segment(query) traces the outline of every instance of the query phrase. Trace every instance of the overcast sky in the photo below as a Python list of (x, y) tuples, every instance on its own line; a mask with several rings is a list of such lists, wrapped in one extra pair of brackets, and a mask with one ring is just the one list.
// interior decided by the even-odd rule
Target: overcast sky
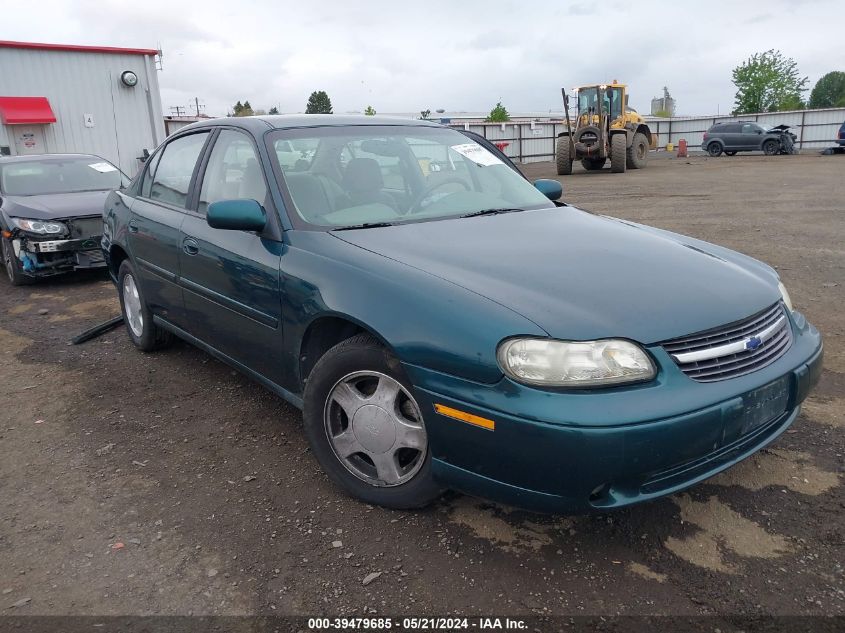
[(361, 111), (370, 103), (380, 113), (444, 109), (451, 111), (488, 111), (500, 99), (511, 112), (560, 110), (560, 87), (617, 79), (630, 85), (631, 105), (647, 113), (652, 98), (668, 85), (680, 115), (727, 113), (733, 106), (732, 68), (755, 52), (777, 48), (795, 60), (812, 85), (829, 70), (845, 70), (845, 45), (830, 27), (842, 18), (843, 0), (768, 0), (764, 2), (694, 1), (485, 1), (467, 0), (415, 2), (371, 0), (203, 0), (199, 2), (91, 0), (41, 0), (26, 2), (0, 1), (0, 39), (153, 48), (160, 46), (164, 53), (160, 82), (165, 115), (173, 105), (187, 106), (196, 96), (212, 115), (225, 114), (235, 101), (248, 99), (254, 108), (278, 107), (283, 112), (302, 112), (311, 90), (327, 90), (337, 113)]

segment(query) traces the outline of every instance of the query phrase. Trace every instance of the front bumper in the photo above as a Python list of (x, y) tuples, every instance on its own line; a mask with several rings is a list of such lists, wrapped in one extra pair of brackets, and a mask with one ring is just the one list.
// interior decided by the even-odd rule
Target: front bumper
[[(575, 512), (622, 507), (683, 490), (737, 463), (776, 439), (796, 419), (802, 403), (822, 372), (822, 345), (819, 333), (797, 312), (793, 317), (794, 342), (788, 351), (775, 362), (749, 375), (719, 382), (699, 384), (683, 374), (661, 347), (648, 348), (661, 368), (654, 382), (634, 387), (576, 392), (540, 390), (515, 383), (505, 378), (493, 385), (475, 383), (406, 364), (424, 414), (432, 455), (433, 476), (445, 487), (532, 510), (555, 512)], [(749, 398), (771, 384), (786, 391), (784, 409), (749, 430), (750, 407), (760, 406)], [(437, 414), (433, 408), (436, 403), (495, 421), (492, 431)]]
[(46, 276), (72, 270), (99, 268), (105, 267), (105, 260), (101, 249), (99, 236), (71, 239), (61, 239), (37, 238), (21, 234), (12, 239), (13, 252), (20, 262), (21, 269), (26, 274), (33, 277)]

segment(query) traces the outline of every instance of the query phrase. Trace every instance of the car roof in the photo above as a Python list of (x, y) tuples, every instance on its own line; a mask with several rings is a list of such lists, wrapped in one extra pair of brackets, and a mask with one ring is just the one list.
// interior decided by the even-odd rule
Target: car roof
[(7, 156), (0, 157), (0, 164), (23, 162), (40, 162), (64, 160), (71, 158), (95, 159), (99, 161), (106, 160), (98, 156), (90, 154), (65, 153), (63, 154), (35, 154), (29, 155)]
[(220, 126), (232, 126), (247, 129), (257, 134), (271, 129), (290, 129), (331, 126), (335, 127), (350, 126), (403, 126), (426, 127), (443, 127), (439, 122), (429, 121), (399, 117), (355, 115), (315, 114), (286, 114), (284, 115), (265, 115), (242, 117), (223, 117), (197, 122), (180, 129), (179, 131)]

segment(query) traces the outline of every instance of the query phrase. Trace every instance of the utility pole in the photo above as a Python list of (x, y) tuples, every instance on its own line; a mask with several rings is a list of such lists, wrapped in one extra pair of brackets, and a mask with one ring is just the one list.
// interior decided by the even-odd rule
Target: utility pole
[(196, 115), (199, 119), (201, 113), (201, 109), (202, 109), (206, 108), (204, 104), (199, 104), (198, 97), (195, 97), (195, 107)]
[(185, 108), (181, 106), (171, 106), (170, 109), (172, 113), (176, 116), (183, 116), (185, 112)]

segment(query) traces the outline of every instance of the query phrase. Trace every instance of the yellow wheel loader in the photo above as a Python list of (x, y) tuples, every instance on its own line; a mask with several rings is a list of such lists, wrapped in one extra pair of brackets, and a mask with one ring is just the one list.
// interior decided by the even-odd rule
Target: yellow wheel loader
[(574, 90), (577, 100), (576, 122), (573, 130), (569, 114), (569, 98), (562, 88), (567, 127), (567, 131), (558, 134), (556, 150), (557, 174), (562, 175), (572, 174), (573, 161), (580, 160), (584, 168), (589, 171), (602, 169), (610, 158), (612, 173), (621, 173), (629, 169), (637, 169), (646, 167), (649, 149), (656, 146), (656, 140), (643, 118), (634, 110), (627, 106), (626, 86), (615, 81), (611, 84), (600, 84), (581, 86)]

